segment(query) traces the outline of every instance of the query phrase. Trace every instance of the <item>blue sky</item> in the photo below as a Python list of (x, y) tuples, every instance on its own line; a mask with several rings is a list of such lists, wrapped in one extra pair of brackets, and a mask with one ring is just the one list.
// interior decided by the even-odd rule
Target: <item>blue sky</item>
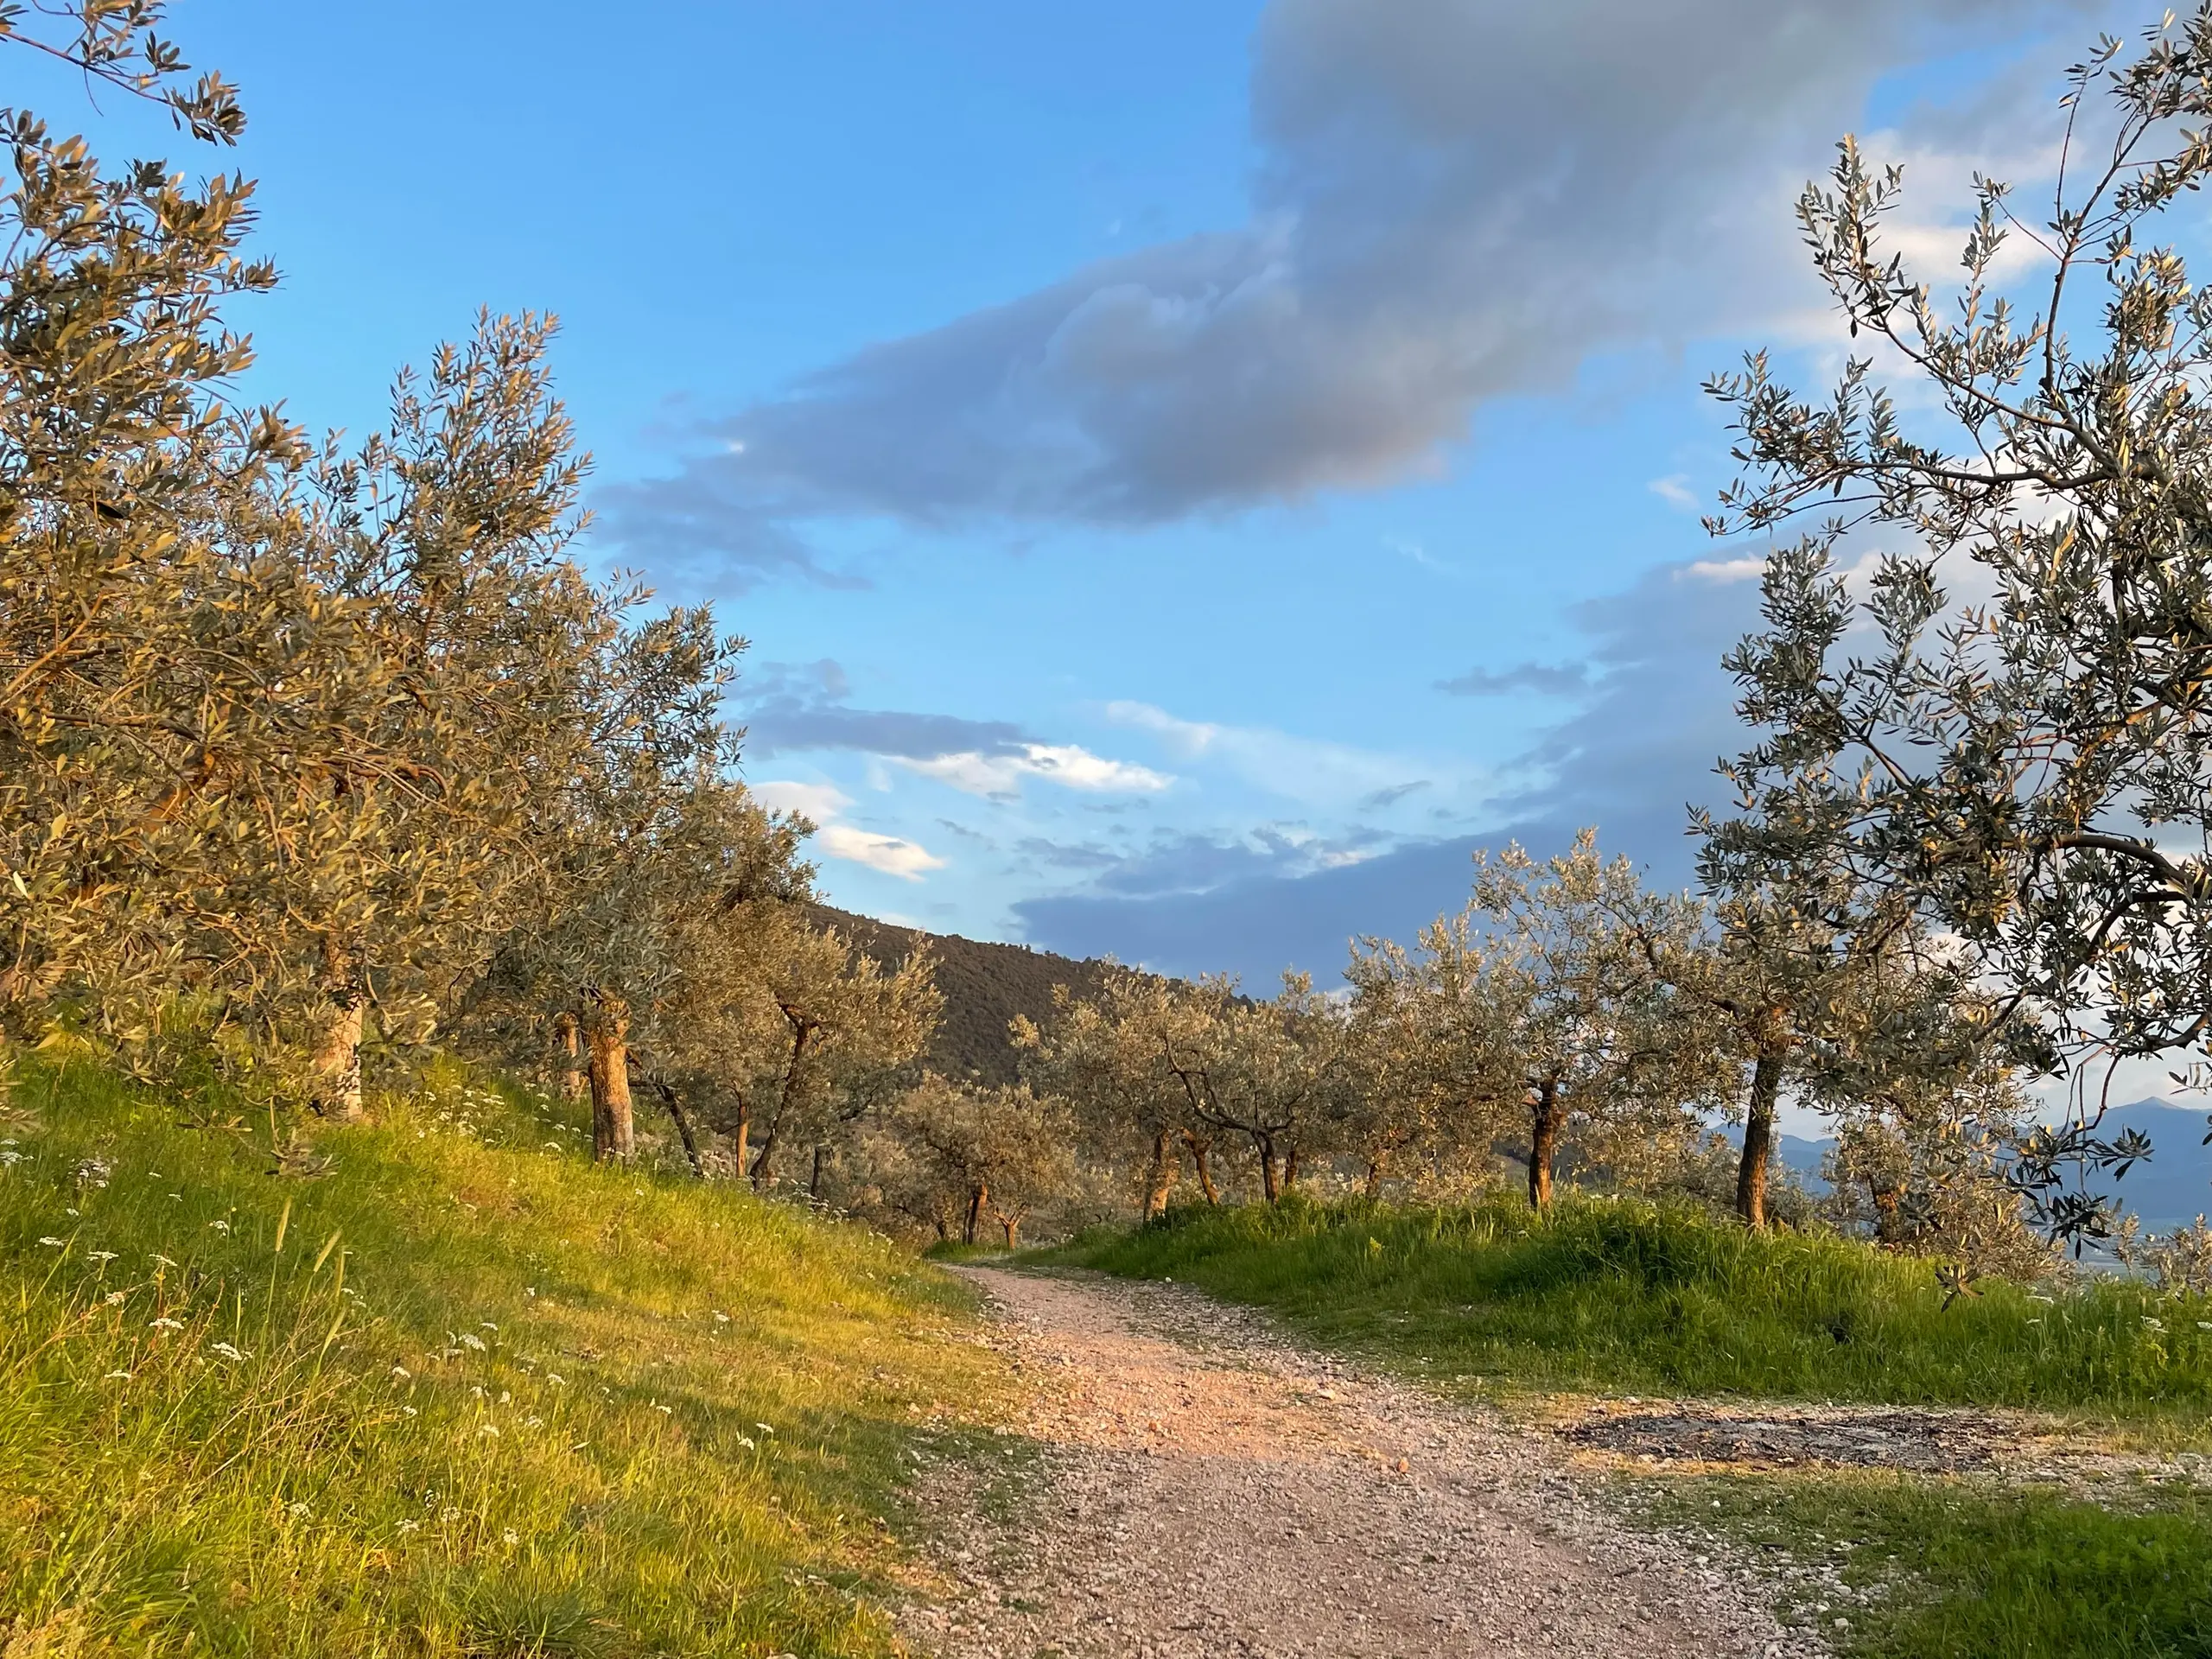
[(174, 30), (190, 54), (241, 81), (252, 124), (240, 161), (262, 180), (262, 245), (286, 272), (282, 293), (241, 313), (263, 353), (252, 387), (315, 425), (371, 426), (393, 368), (467, 329), (478, 306), (558, 312), (560, 386), (597, 461), (589, 557), (642, 570), (670, 599), (710, 599), (753, 645), (739, 700), (755, 786), (818, 819), (823, 885), (835, 902), (938, 929), (1266, 982), (1288, 963), (1333, 977), (1351, 932), (1403, 932), (1465, 899), (1470, 849), (1514, 834), (1548, 851), (1586, 821), (1668, 881), (1686, 879), (1683, 810), (1736, 738), (1718, 653), (1750, 620), (1758, 550), (1710, 543), (1697, 513), (1730, 474), (1725, 430), (1698, 383), (1756, 343), (1816, 379), (1839, 348), (1798, 253), (1789, 204), (1847, 129), (1909, 159), (1924, 188), (1905, 231), (1940, 265), (1973, 168), (2030, 177), (2047, 163), (2056, 72), (2103, 27), (2146, 20), (2060, 0), (1269, 0), (1269, 3), (670, 3), (650, 15), (563, 3), (296, 8), (257, 0), (187, 0)]

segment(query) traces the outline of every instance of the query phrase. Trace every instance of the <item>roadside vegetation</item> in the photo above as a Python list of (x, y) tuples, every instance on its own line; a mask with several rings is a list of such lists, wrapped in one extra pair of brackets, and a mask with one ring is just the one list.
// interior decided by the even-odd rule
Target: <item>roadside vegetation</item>
[(1501, 1392), (1567, 1390), (2009, 1407), (2088, 1414), (2196, 1440), (2212, 1433), (2212, 1297), (2163, 1295), (2147, 1283), (2107, 1276), (2047, 1289), (1988, 1281), (1963, 1294), (1945, 1289), (1934, 1264), (1827, 1232), (1757, 1233), (1691, 1204), (1573, 1194), (1541, 1216), (1503, 1193), (1474, 1204), (1447, 1207), (1307, 1203), (1173, 1212), (1164, 1224), (1080, 1238), (1047, 1258), (1135, 1277), (1168, 1278), (1273, 1312), (1318, 1339), (1363, 1351), (1434, 1383)]
[(1624, 1501), (1657, 1524), (1716, 1535), (1753, 1554), (1783, 1580), (1782, 1609), (1849, 1659), (2190, 1659), (2206, 1653), (2212, 1626), (2212, 1498), (2199, 1486), (2120, 1484), (2088, 1496), (2052, 1490), (2001, 1491), (1956, 1479), (1831, 1472), (1815, 1475), (1738, 1475), (1639, 1481), (1626, 1485)]
[(0, 1160), (0, 1651), (16, 1659), (111, 1651), (237, 1655), (880, 1655), (893, 1651), (885, 1619), (855, 1598), (895, 1570), (902, 1471), (950, 1401), (967, 1412), (994, 1387), (987, 1355), (947, 1335), (967, 1311), (957, 1287), (880, 1236), (668, 1172), (593, 1166), (587, 1113), (440, 1066), (412, 1096), (377, 1102), (377, 1125), (324, 1130), (309, 1147), (279, 1139), (219, 1091), (149, 1094), (84, 1064), (27, 1066), (16, 1079)]

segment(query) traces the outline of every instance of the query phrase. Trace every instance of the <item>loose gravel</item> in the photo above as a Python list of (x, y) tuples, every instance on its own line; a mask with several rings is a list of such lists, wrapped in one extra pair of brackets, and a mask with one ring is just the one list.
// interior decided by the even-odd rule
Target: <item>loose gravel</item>
[(1292, 1342), (1253, 1315), (1170, 1285), (974, 1268), (962, 1270), (995, 1305), (993, 1342), (1029, 1382), (1020, 1428), (1043, 1459), (1009, 1521), (972, 1515), (943, 1551), (947, 1581), (901, 1612), (910, 1641), (947, 1659), (1421, 1659), (1481, 1656), (1811, 1659), (1827, 1649), (1774, 1618), (1765, 1582), (1713, 1545), (1637, 1531), (1587, 1494), (1554, 1437), (1435, 1399)]

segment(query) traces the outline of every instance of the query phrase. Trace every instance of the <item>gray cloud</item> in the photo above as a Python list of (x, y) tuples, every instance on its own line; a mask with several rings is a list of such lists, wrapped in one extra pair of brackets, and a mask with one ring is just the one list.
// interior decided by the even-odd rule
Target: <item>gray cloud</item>
[(1727, 805), (1714, 762), (1742, 747), (1744, 731), (1733, 716), (1734, 689), (1718, 664), (1722, 652), (1757, 623), (1757, 582), (1710, 581), (1679, 569), (1661, 569), (1623, 593), (1580, 606), (1571, 614), (1592, 640), (1591, 659), (1600, 670), (1591, 700), (1546, 731), (1522, 761), (1538, 770), (1541, 782), (1497, 804), (1478, 833), (1397, 845), (1357, 863), (1317, 868), (1315, 860), (1192, 855), (1191, 849), (1165, 849), (1166, 872), (1182, 871), (1183, 885), (1155, 877), (1142, 859), (1085, 893), (1033, 899), (1014, 906), (1027, 938), (1039, 945), (1077, 955), (1107, 953), (1181, 974), (1226, 969), (1251, 983), (1268, 983), (1287, 964), (1331, 978), (1343, 967), (1351, 938), (1369, 933), (1406, 938), (1421, 925), (1466, 900), (1472, 850), (1517, 840), (1540, 854), (1562, 849), (1581, 826), (1597, 824), (1605, 850), (1629, 854), (1663, 886), (1688, 885), (1695, 847), (1686, 833), (1688, 804)]
[(1274, 0), (1255, 34), (1250, 101), (1259, 162), (1249, 223), (1096, 263), (1039, 290), (830, 365), (698, 433), (702, 448), (671, 475), (601, 493), (601, 533), (637, 557), (718, 561), (725, 586), (791, 571), (822, 573), (802, 533), (809, 518), (882, 516), (921, 528), (1020, 520), (1133, 525), (1392, 480), (1436, 463), (1482, 399), (1564, 384), (1590, 351), (1629, 339), (1684, 335), (1733, 318), (1796, 265), (1777, 212), (1783, 189), (1817, 168), (1883, 71), (1960, 43), (2010, 37), (2072, 6), (2059, 0)]
[(1001, 754), (1020, 752), (1028, 741), (1019, 727), (1002, 721), (976, 721), (944, 715), (853, 709), (844, 703), (849, 684), (841, 667), (830, 659), (806, 664), (768, 664), (741, 686), (732, 702), (742, 715), (747, 735), (742, 747), (748, 759), (766, 759), (788, 751), (846, 750), (921, 760), (957, 753)]
[(1394, 804), (1415, 792), (1433, 787), (1429, 780), (1420, 779), (1393, 785), (1375, 791), (1360, 799), (1357, 805), (1363, 810), (1378, 810)]
[(1549, 665), (1533, 663), (1524, 663), (1503, 671), (1473, 670), (1462, 676), (1437, 683), (1437, 689), (1452, 695), (1474, 696), (1502, 695), (1522, 690), (1553, 696), (1578, 695), (1589, 688), (1591, 677), (1586, 664)]

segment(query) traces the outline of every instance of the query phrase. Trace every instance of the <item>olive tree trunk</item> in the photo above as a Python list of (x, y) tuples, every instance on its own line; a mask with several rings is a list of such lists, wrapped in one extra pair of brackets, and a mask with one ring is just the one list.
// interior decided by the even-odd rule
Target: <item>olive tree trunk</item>
[(1154, 1135), (1147, 1172), (1142, 1217), (1147, 1223), (1157, 1219), (1165, 1213), (1179, 1173), (1173, 1152), (1171, 1131), (1164, 1128)]
[(1533, 1208), (1541, 1212), (1552, 1203), (1555, 1160), (1562, 1127), (1556, 1081), (1548, 1080), (1540, 1084), (1532, 1104), (1531, 1145), (1529, 1159), (1529, 1197)]
[(365, 1118), (362, 1080), (361, 1048), (368, 997), (365, 973), (357, 955), (346, 950), (337, 940), (326, 937), (321, 945), (324, 970), (322, 990), (326, 1010), (312, 1063), (312, 1103), (319, 1113), (340, 1122), (360, 1122)]
[(1211, 1173), (1210, 1157), (1211, 1143), (1187, 1129), (1185, 1133), (1185, 1144), (1192, 1157), (1195, 1174), (1207, 1204), (1217, 1207), (1222, 1200)]
[(629, 1082), (627, 1039), (630, 1015), (626, 1003), (619, 997), (594, 993), (585, 1036), (588, 1052), (588, 1079), (592, 1100), (594, 1159), (600, 1161), (626, 1161), (634, 1153), (634, 1122)]
[(1745, 1127), (1737, 1183), (1736, 1210), (1742, 1220), (1753, 1230), (1763, 1230), (1767, 1224), (1767, 1195), (1770, 1170), (1774, 1152), (1777, 1109), (1783, 1068), (1783, 1057), (1762, 1053), (1755, 1061), (1746, 1109)]
[(559, 1094), (563, 1100), (573, 1102), (583, 1097), (587, 1088), (580, 1020), (573, 1011), (563, 1011), (556, 1017), (555, 1028), (562, 1060), (559, 1078)]

